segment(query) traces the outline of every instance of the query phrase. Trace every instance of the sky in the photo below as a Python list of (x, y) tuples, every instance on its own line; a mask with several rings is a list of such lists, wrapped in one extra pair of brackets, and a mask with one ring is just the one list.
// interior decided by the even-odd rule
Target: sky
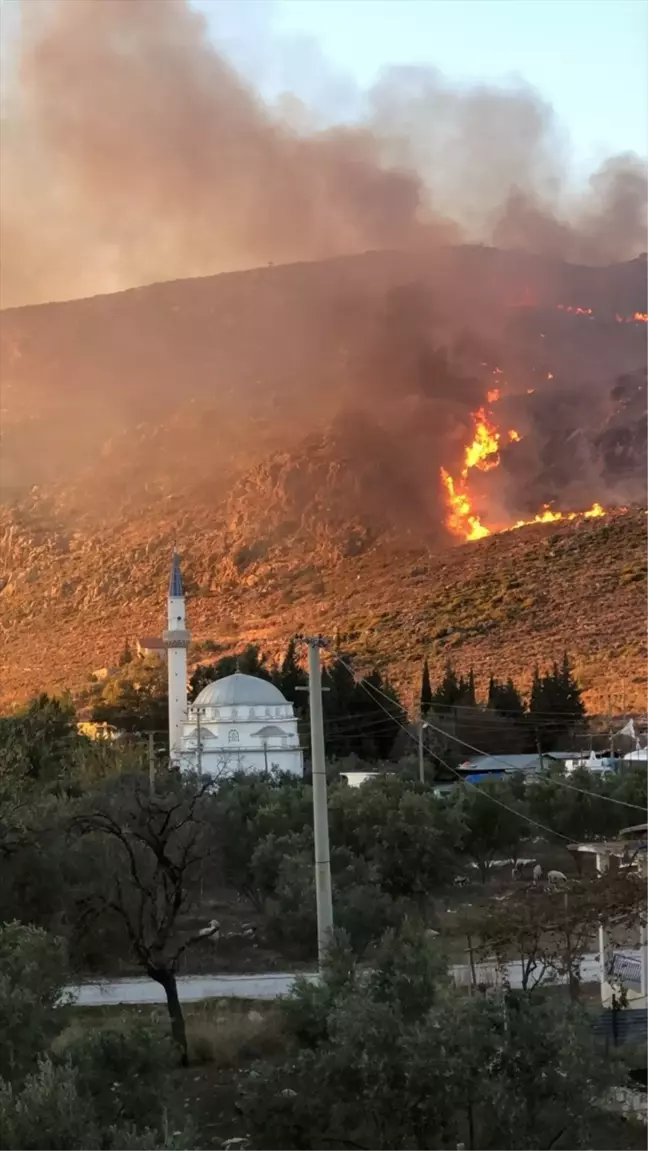
[(577, 165), (591, 170), (608, 154), (629, 151), (647, 155), (647, 67), (648, 3), (644, 0), (234, 0), (192, 0), (208, 17), (215, 36), (236, 64), (254, 78), (264, 95), (275, 96), (283, 89), (294, 90), (304, 101), (326, 106), (332, 118), (359, 111), (357, 89), (371, 85), (388, 65), (421, 64), (431, 66), (453, 79), (509, 82), (521, 76), (552, 104), (571, 140)]

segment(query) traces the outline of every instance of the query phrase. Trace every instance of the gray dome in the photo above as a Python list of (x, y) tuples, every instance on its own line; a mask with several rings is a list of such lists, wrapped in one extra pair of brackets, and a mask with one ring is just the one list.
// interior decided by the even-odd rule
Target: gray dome
[(212, 707), (246, 705), (250, 706), (267, 705), (282, 705), (288, 702), (280, 691), (272, 684), (257, 677), (237, 672), (236, 673), (210, 683), (199, 693), (192, 706), (197, 707), (208, 706)]

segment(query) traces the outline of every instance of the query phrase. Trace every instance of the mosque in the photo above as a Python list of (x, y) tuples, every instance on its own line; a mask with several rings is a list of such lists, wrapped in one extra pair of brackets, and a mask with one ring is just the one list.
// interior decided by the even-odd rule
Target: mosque
[(208, 684), (191, 704), (187, 701), (187, 651), (191, 636), (186, 627), (184, 590), (178, 554), (173, 554), (168, 596), (168, 626), (163, 635), (168, 667), (169, 740), (171, 761), (181, 769), (222, 778), (239, 771), (262, 772), (277, 769), (302, 777), (303, 758), (293, 706), (274, 685), (257, 677), (238, 672)]

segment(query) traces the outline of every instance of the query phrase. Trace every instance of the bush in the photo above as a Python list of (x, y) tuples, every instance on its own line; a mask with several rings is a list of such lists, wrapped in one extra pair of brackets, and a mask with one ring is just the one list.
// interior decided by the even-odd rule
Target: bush
[(36, 1066), (39, 1054), (48, 1049), (53, 1039), (66, 1026), (67, 1016), (61, 1001), (62, 989), (68, 976), (65, 943), (60, 939), (49, 935), (42, 929), (15, 922), (0, 927), (0, 1077), (18, 1081)]
[(72, 1038), (65, 1048), (65, 1055), (76, 1070), (78, 1089), (82, 1097), (92, 1098), (95, 1120), (102, 1126), (131, 1124), (146, 1128), (159, 1128), (162, 1102), (168, 1099), (169, 1075), (177, 1064), (177, 1056), (170, 1038), (157, 1028), (140, 1022), (122, 1028), (108, 1027), (89, 1031)]
[(23, 1151), (37, 1147), (43, 1151), (84, 1151), (87, 1147), (102, 1151), (162, 1151), (191, 1148), (195, 1144), (188, 1128), (170, 1131), (166, 1123), (158, 1123), (154, 1129), (147, 1129), (134, 1123), (101, 1125), (95, 1112), (92, 1099), (81, 1091), (79, 1070), (68, 1060), (58, 1064), (46, 1057), (40, 1060), (36, 1071), (29, 1075), (20, 1089), (0, 1080), (0, 1147)]

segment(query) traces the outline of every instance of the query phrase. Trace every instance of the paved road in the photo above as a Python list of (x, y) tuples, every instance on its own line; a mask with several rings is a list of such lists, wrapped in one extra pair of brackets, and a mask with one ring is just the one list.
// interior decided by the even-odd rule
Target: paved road
[[(272, 999), (289, 992), (296, 973), (268, 973), (251, 975), (211, 976), (186, 976), (177, 978), (180, 1001), (193, 1002), (210, 998)], [(159, 985), (146, 978), (136, 978), (86, 983), (66, 989), (79, 1006), (90, 1006), (132, 1004), (156, 1004), (165, 1002), (164, 992)], [(581, 980), (586, 983), (597, 983), (600, 977), (598, 956), (589, 953), (583, 959), (581, 966)], [(476, 967), (477, 981), (491, 984), (495, 982), (496, 973), (493, 965), (479, 963)], [(472, 980), (469, 965), (455, 965), (451, 969), (456, 984), (467, 984)], [(507, 974), (512, 987), (521, 987), (521, 970), (519, 962), (508, 964)], [(627, 950), (623, 953), (639, 959), (639, 951)], [(305, 973), (310, 980), (318, 977), (313, 973)]]

